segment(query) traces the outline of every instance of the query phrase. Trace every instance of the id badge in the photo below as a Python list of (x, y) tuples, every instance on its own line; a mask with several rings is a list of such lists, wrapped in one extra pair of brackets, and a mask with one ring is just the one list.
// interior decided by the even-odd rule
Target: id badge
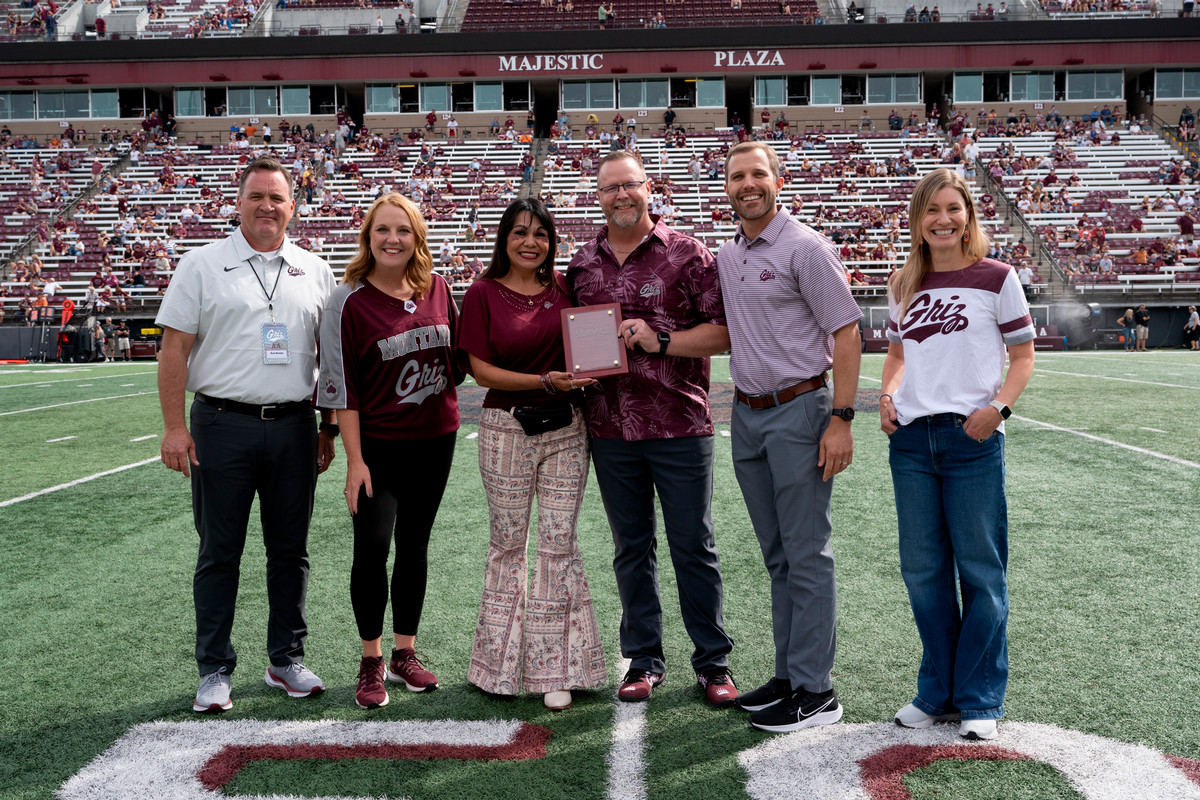
[(263, 363), (267, 365), (284, 365), (291, 363), (287, 325), (283, 323), (276, 323), (264, 322), (261, 329), (263, 356)]

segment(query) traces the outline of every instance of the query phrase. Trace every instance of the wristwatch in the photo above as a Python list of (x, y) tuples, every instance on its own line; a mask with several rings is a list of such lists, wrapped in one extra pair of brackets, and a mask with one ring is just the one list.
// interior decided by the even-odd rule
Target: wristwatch
[(340, 430), (339, 426), (335, 423), (321, 422), (318, 427), (319, 432), (327, 432), (334, 438), (338, 437)]
[(994, 400), (989, 403), (989, 405), (997, 410), (1000, 414), (1003, 421), (1009, 418), (1012, 412), (1010, 407), (998, 400)]
[(846, 407), (842, 408), (834, 408), (831, 413), (834, 416), (840, 417), (847, 422), (852, 422), (855, 417), (855, 411), (853, 407)]
[(659, 354), (661, 355), (665, 355), (671, 340), (670, 333), (664, 331), (656, 333), (660, 345)]

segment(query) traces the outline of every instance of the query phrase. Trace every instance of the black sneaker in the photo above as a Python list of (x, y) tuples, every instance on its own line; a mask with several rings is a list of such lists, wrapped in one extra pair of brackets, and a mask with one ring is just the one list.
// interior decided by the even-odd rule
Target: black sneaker
[(788, 679), (773, 678), (766, 684), (742, 695), (736, 700), (736, 706), (744, 711), (754, 712), (770, 707), (791, 696), (792, 692)]
[(814, 693), (801, 689), (792, 694), (788, 699), (753, 713), (750, 718), (751, 724), (758, 729), (771, 732), (791, 732), (815, 726), (835, 723), (842, 718), (843, 710), (833, 689), (822, 693)]

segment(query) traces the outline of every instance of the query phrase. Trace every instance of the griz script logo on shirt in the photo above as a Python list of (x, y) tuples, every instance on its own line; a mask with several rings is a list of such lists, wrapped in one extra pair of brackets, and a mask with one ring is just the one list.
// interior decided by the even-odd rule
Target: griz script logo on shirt
[[(928, 294), (919, 294), (911, 301), (904, 319), (899, 326), (902, 339), (910, 339), (919, 343), (936, 334), (949, 334), (964, 330), (969, 326), (969, 319), (961, 313), (966, 309), (965, 303), (943, 302), (939, 299), (934, 299)], [(959, 300), (959, 295), (951, 295), (949, 301)]]
[[(431, 395), (439, 393), (446, 389), (449, 383), (447, 365), (436, 359), (429, 363), (422, 364), (420, 360), (413, 358), (402, 367), (395, 389), (399, 403), (409, 403), (420, 404)], [(417, 351), (450, 346), (450, 330), (447, 324), (416, 328), (377, 342), (383, 361), (389, 361)]]

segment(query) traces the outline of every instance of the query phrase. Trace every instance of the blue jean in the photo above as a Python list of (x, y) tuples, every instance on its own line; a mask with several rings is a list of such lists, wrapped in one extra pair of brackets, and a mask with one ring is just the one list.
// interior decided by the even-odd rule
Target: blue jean
[(964, 433), (962, 415), (940, 414), (912, 421), (891, 434), (888, 448), (898, 514), (900, 564), (924, 650), (913, 704), (932, 716), (959, 710), (964, 720), (1001, 718), (1008, 674), (1006, 627), (1009, 607), (1006, 574), (1008, 556), (1006, 503), (1004, 489), (1003, 434), (995, 433), (981, 444)]

